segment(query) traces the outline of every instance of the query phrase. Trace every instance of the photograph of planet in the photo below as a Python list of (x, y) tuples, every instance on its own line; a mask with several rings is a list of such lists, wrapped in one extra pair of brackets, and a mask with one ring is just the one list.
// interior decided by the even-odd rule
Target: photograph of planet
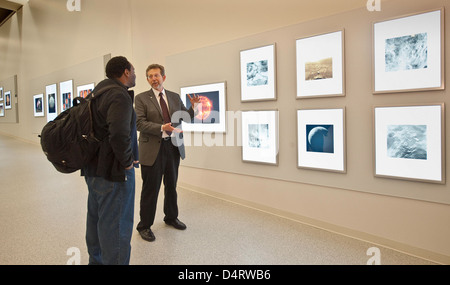
[(333, 125), (306, 125), (306, 135), (307, 143), (306, 141), (307, 151), (310, 152), (334, 153), (334, 140)]
[(49, 106), (48, 111), (50, 113), (56, 113), (56, 106), (55, 93), (50, 93), (52, 94), (48, 94), (48, 108)]
[(42, 98), (38, 97), (40, 98), (35, 98), (35, 112), (40, 113), (43, 111), (43, 101), (42, 103), (43, 99), (44, 98)]

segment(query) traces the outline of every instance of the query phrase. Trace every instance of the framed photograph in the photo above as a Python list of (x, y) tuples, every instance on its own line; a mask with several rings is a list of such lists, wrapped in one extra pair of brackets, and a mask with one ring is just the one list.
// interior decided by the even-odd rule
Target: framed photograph
[(0, 117), (4, 117), (5, 116), (4, 107), (4, 102), (1, 102), (0, 105)]
[(182, 87), (180, 96), (187, 109), (191, 108), (191, 104), (188, 95), (192, 97), (194, 94), (199, 96), (200, 102), (197, 114), (191, 122), (183, 121), (182, 125), (183, 131), (202, 132), (209, 132), (226, 133), (226, 82), (219, 82), (221, 83), (216, 83), (201, 85), (186, 87)]
[(304, 168), (321, 170), (345, 173), (346, 171), (345, 131), (345, 109), (306, 109), (302, 110), (297, 110), (298, 152), (298, 168)]
[(344, 47), (344, 29), (340, 31), (303, 38), (296, 41), (297, 75), (297, 98), (308, 98), (320, 96), (345, 96)]
[(6, 91), (4, 94), (5, 111), (6, 109), (10, 109), (13, 107), (11, 106), (12, 102), (11, 91)]
[(279, 148), (278, 135), (278, 111), (243, 111), (242, 116), (242, 160), (246, 162), (253, 162), (276, 165), (278, 164), (278, 152)]
[(63, 112), (68, 109), (72, 107), (73, 105), (72, 100), (73, 102), (73, 80), (67, 80), (69, 81), (60, 82), (60, 100), (61, 104), (60, 108), (61, 112)]
[(439, 183), (445, 183), (445, 175), (444, 152), (445, 142), (444, 127), (444, 104), (420, 106), (402, 106), (374, 107), (374, 168), (375, 176)]
[(275, 44), (241, 51), (240, 56), (241, 82), (241, 102), (252, 101), (276, 100), (276, 51)]
[(44, 116), (44, 94), (33, 95), (34, 112), (34, 116), (36, 117), (40, 117)]
[(431, 90), (440, 90), (444, 89), (444, 66), (443, 62), (444, 54), (444, 9), (422, 13), (380, 22), (374, 23), (373, 28), (373, 94), (382, 93)]
[(1, 101), (5, 100), (3, 98), (3, 87), (0, 87), (0, 101)]
[(54, 84), (46, 86), (46, 93), (45, 93), (47, 105), (47, 122), (54, 120), (57, 116), (58, 112), (57, 111), (57, 103), (58, 99), (57, 92), (57, 84)]
[(86, 98), (86, 96), (94, 90), (95, 86), (94, 82), (86, 85), (77, 86), (77, 92), (75, 96), (75, 97), (79, 97)]

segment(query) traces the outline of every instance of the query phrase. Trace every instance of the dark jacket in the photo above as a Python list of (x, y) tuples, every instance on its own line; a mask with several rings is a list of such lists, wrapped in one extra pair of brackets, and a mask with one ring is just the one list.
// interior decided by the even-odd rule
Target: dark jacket
[(136, 124), (136, 116), (133, 107), (133, 103), (134, 95), (133, 91), (128, 91), (127, 87), (117, 80), (105, 79), (98, 84), (94, 90), (99, 90), (104, 87), (113, 84), (115, 84), (121, 88), (113, 88), (100, 95), (93, 103), (92, 107), (93, 113), (94, 129), (96, 137), (102, 139), (102, 142), (98, 154), (85, 169), (82, 170), (81, 175), (95, 177), (102, 177), (108, 180), (116, 182), (123, 182), (126, 180), (125, 169), (138, 159)]

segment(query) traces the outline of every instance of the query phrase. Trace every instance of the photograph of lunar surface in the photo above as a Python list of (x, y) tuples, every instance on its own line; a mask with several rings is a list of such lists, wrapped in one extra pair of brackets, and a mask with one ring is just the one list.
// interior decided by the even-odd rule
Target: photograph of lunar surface
[(428, 62), (427, 58), (428, 56), (427, 33), (420, 33), (422, 34), (410, 35), (388, 39), (386, 39), (385, 57), (386, 63), (386, 72), (391, 72), (416, 69), (428, 68)]
[(249, 136), (248, 141), (249, 147), (254, 148), (262, 148), (267, 149), (270, 147), (269, 128), (269, 124), (249, 124), (248, 126), (248, 130)]
[(262, 60), (260, 61), (247, 63), (247, 86), (256, 86), (267, 85), (268, 83), (268, 61), (266, 60)]
[(392, 158), (416, 159), (420, 159), (427, 160), (427, 125), (387, 125), (387, 155)]

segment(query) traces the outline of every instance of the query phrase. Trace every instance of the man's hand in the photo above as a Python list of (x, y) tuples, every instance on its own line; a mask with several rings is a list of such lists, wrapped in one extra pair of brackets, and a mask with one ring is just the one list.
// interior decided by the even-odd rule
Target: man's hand
[(195, 104), (201, 103), (200, 102), (200, 100), (199, 95), (193, 94), (191, 95), (193, 95), (191, 98), (190, 94), (187, 94), (187, 96), (188, 96), (191, 103), (192, 108), (194, 109)]
[(166, 131), (170, 132), (174, 132), (179, 133), (184, 132), (181, 129), (175, 128), (172, 126), (172, 123), (167, 123), (162, 126), (162, 130), (168, 132)]
[(139, 161), (133, 161), (133, 162), (130, 166), (125, 168), (127, 170), (129, 170), (133, 168), (135, 166), (133, 165), (139, 164)]

